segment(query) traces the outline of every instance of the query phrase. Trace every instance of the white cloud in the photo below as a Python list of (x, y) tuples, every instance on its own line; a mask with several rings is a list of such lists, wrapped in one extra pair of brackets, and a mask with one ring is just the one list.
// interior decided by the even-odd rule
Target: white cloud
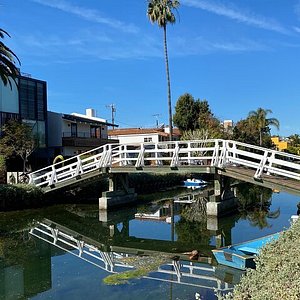
[(210, 53), (223, 52), (230, 52), (234, 53), (241, 52), (266, 51), (270, 51), (270, 47), (257, 41), (246, 39), (234, 40), (236, 41), (221, 40), (215, 41), (206, 39), (202, 37), (197, 37), (192, 39), (188, 39), (182, 37), (170, 40), (171, 44), (170, 51), (173, 52), (173, 49), (176, 49), (176, 52), (172, 54), (175, 56), (198, 55), (205, 55)]
[(288, 34), (288, 30), (281, 25), (277, 22), (271, 19), (268, 19), (264, 17), (256, 15), (252, 13), (246, 13), (239, 9), (228, 5), (228, 1), (227, 0), (226, 5), (222, 2), (211, 1), (203, 0), (181, 0), (181, 3), (184, 5), (197, 8), (219, 15), (232, 19), (245, 24), (264, 29), (281, 33)]
[(65, 12), (71, 14), (75, 15), (81, 18), (92, 22), (97, 23), (103, 24), (120, 31), (128, 33), (135, 33), (139, 32), (139, 28), (132, 24), (127, 24), (121, 21), (103, 16), (99, 10), (78, 6), (72, 4), (66, 1), (62, 0), (30, 0), (39, 4), (60, 10)]
[(300, 28), (296, 26), (294, 26), (293, 29), (298, 33), (300, 33)]
[(300, 1), (298, 0), (298, 3), (295, 5), (294, 10), (295, 12), (299, 19), (300, 17)]
[(94, 30), (87, 30), (76, 32), (76, 35), (66, 37), (62, 35), (57, 35), (47, 36), (39, 34), (22, 35), (18, 41), (16, 46), (21, 56), (26, 56), (28, 61), (34, 61), (44, 65), (51, 63), (62, 64), (95, 60), (139, 59), (143, 59), (151, 57), (159, 57), (163, 55), (163, 49), (161, 43), (154, 39), (148, 36), (135, 36), (131, 39), (122, 36), (110, 37), (104, 34)]

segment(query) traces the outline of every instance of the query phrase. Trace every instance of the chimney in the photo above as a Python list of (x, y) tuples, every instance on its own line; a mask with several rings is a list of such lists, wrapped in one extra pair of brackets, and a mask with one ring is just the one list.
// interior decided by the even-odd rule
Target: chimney
[(86, 116), (91, 117), (96, 117), (96, 113), (95, 109), (89, 108), (87, 109), (86, 110)]

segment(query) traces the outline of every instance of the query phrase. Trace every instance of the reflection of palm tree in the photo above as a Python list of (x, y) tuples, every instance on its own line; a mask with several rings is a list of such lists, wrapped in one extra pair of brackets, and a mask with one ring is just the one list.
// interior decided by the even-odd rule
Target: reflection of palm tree
[(272, 212), (267, 211), (269, 210), (260, 209), (256, 209), (252, 212), (251, 212), (247, 215), (247, 219), (250, 221), (250, 225), (254, 227), (258, 227), (260, 229), (266, 228), (270, 228), (271, 226), (268, 222), (267, 218), (268, 219), (275, 219), (279, 217), (280, 215), (280, 208), (278, 208), (278, 209)]
[(267, 118), (267, 116), (270, 112), (271, 114), (273, 112), (269, 109), (258, 108), (256, 111), (250, 111), (249, 114), (250, 121), (255, 123), (257, 126), (259, 130), (260, 138), (260, 147), (262, 144), (262, 135), (265, 130), (268, 129), (269, 126), (275, 126), (278, 130), (279, 128), (279, 123), (278, 119), (274, 118)]
[(280, 208), (272, 212), (269, 212), (272, 201), (272, 190), (263, 187), (255, 186), (251, 184), (247, 183), (240, 183), (237, 188), (237, 194), (239, 202), (239, 209), (241, 218), (249, 220), (251, 225), (262, 229), (270, 226), (267, 219), (275, 219), (279, 217), (280, 213)]

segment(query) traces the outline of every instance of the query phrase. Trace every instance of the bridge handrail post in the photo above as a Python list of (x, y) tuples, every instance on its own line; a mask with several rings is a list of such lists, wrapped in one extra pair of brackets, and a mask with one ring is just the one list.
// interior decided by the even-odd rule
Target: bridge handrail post
[(216, 138), (215, 143), (215, 147), (213, 153), (211, 162), (211, 166), (218, 166), (219, 160), (219, 142)]
[(108, 145), (107, 159), (106, 162), (105, 167), (111, 167), (112, 163), (112, 146), (113, 145), (109, 144)]
[(158, 158), (158, 144), (156, 141), (155, 145), (154, 150), (155, 148), (155, 165), (159, 165)]
[(137, 160), (135, 166), (137, 168), (143, 166), (144, 166), (144, 154), (145, 150), (144, 143), (141, 143), (140, 146), (140, 152), (139, 152)]
[(189, 140), (187, 143), (187, 150), (188, 148), (187, 157), (187, 164), (190, 165), (191, 161), (191, 143)]
[(125, 159), (124, 164), (127, 165), (129, 164), (127, 159), (128, 157), (128, 153), (127, 152), (128, 150), (127, 145), (124, 145), (124, 157)]
[(262, 173), (263, 173), (263, 171), (267, 162), (268, 162), (268, 158), (269, 152), (268, 150), (265, 150), (263, 156), (257, 169), (255, 173), (254, 178), (260, 178)]
[(77, 176), (81, 173), (83, 173), (82, 162), (81, 157), (79, 156), (77, 156), (77, 163), (76, 167), (75, 176)]
[(49, 182), (49, 186), (53, 185), (55, 181), (56, 179), (57, 181), (56, 168), (55, 170), (55, 165), (52, 165), (51, 177), (50, 178)]
[(226, 164), (227, 160), (228, 152), (228, 141), (226, 140), (221, 140), (221, 155), (219, 156), (218, 163), (218, 167), (222, 167)]
[(172, 159), (170, 165), (170, 167), (175, 167), (177, 166), (179, 161), (178, 156), (180, 150), (178, 140), (177, 142), (176, 140), (175, 145), (173, 152)]

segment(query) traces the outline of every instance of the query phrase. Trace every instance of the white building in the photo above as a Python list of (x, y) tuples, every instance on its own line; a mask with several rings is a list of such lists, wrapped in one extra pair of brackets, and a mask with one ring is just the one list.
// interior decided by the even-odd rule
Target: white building
[[(108, 133), (109, 137), (114, 139), (118, 139), (121, 144), (126, 143), (136, 143), (153, 142), (155, 143), (169, 140), (169, 137), (168, 128), (152, 128), (148, 129), (138, 128), (125, 128), (121, 129), (109, 130)], [(180, 136), (178, 129), (174, 128), (173, 131), (173, 140), (178, 140)]]
[(104, 119), (96, 117), (95, 111), (92, 109), (86, 109), (86, 115), (77, 113), (67, 114), (57, 113), (48, 111), (48, 144), (54, 158), (57, 155), (61, 154), (65, 157), (68, 157), (80, 154), (89, 150), (103, 145), (109, 143), (117, 143), (117, 140), (108, 139), (108, 126), (114, 125), (109, 123)]

